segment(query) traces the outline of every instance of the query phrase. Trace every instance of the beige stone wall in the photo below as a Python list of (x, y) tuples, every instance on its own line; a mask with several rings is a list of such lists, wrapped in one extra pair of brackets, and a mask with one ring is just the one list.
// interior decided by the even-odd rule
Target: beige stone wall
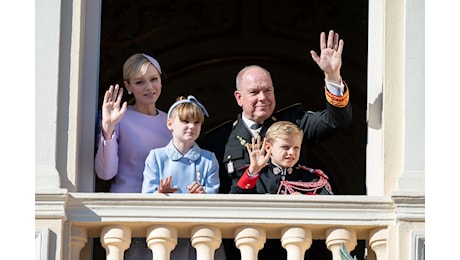
[[(66, 259), (69, 253), (70, 233), (67, 217), (65, 213), (68, 206), (66, 202), (67, 191), (75, 191), (80, 184), (89, 190), (92, 183), (80, 183), (89, 176), (79, 176), (80, 173), (89, 174), (92, 165), (85, 164), (86, 153), (79, 153), (82, 149), (82, 138), (88, 135), (90, 120), (82, 107), (96, 105), (85, 103), (83, 84), (89, 79), (81, 77), (88, 65), (82, 62), (90, 60), (88, 49), (96, 45), (87, 45), (84, 28), (87, 17), (86, 3), (81, 1), (73, 1), (71, 6), (65, 6), (66, 2), (54, 1), (37, 1), (37, 22), (46, 25), (37, 29), (37, 62), (41, 65), (37, 72), (37, 103), (44, 104), (37, 112), (36, 148), (36, 162), (35, 166), (36, 194), (40, 195), (47, 194), (48, 205), (39, 205), (41, 210), (51, 208), (50, 215), (36, 210), (35, 226), (37, 230), (49, 229), (52, 238), (49, 242), (49, 254), (54, 259)], [(378, 134), (377, 142), (381, 142), (381, 160), (376, 175), (370, 175), (376, 191), (389, 200), (395, 193), (399, 196), (414, 196), (413, 190), (407, 191), (400, 179), (406, 178), (411, 169), (407, 169), (408, 159), (405, 153), (414, 148), (404, 139), (408, 121), (404, 114), (408, 105), (413, 104), (406, 97), (405, 91), (408, 78), (405, 56), (407, 39), (407, 13), (413, 9), (406, 9), (405, 1), (392, 0), (386, 1), (380, 0), (382, 28), (375, 28), (376, 32), (381, 32), (382, 41), (382, 69), (381, 73), (383, 100), (382, 129)], [(412, 232), (425, 232), (425, 221), (412, 221), (395, 214), (394, 221), (388, 231), (388, 259), (412, 259)], [(64, 67), (71, 71), (67, 79), (60, 78)], [(424, 178), (424, 170), (413, 179), (419, 180)], [(424, 188), (415, 191), (417, 196), (424, 195)], [(61, 32), (69, 32), (72, 37), (65, 39)], [(68, 95), (69, 103), (63, 103), (63, 96)], [(134, 216), (130, 219), (135, 222), (139, 216)], [(61, 12), (71, 15), (61, 17)], [(63, 126), (67, 119), (69, 124)], [(59, 207), (55, 209), (56, 201)], [(62, 17), (68, 19), (63, 22)], [(295, 206), (290, 209), (295, 211)]]

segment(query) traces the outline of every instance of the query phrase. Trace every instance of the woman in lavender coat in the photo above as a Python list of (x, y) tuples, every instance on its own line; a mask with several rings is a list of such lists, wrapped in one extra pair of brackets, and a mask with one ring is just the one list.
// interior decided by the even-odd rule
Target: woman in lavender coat
[[(128, 106), (127, 102), (121, 103), (124, 90), (118, 85), (111, 85), (104, 95), (102, 107), (102, 117), (99, 123), (100, 129), (96, 140), (97, 144), (97, 150), (95, 158), (95, 171), (98, 177), (103, 180), (110, 180), (110, 192), (121, 193), (140, 193), (142, 188), (143, 174), (145, 159), (151, 149), (165, 146), (171, 138), (171, 133), (166, 126), (167, 114), (156, 107), (156, 103), (162, 91), (161, 68), (157, 60), (146, 54), (136, 53), (127, 59), (123, 66), (123, 81), (128, 94), (134, 98), (134, 104)], [(125, 253), (125, 259), (152, 259), (151, 251), (147, 246), (144, 238), (133, 238), (130, 247)]]

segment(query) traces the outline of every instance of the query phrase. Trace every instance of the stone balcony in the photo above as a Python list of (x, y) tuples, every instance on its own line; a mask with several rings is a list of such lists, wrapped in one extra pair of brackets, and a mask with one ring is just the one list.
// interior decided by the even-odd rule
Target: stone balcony
[(313, 240), (325, 240), (327, 247), (331, 252), (334, 260), (341, 260), (339, 249), (343, 243), (350, 253), (355, 247), (358, 240), (366, 240), (373, 256), (367, 259), (387, 259), (387, 228), (402, 218), (411, 221), (424, 221), (424, 198), (406, 196), (402, 197), (340, 196), (265, 195), (189, 194), (126, 194), (104, 193), (45, 193), (36, 194), (36, 219), (62, 219), (67, 239), (62, 243), (71, 245), (65, 253), (71, 260), (82, 259), (81, 250), (86, 247), (89, 240), (98, 237), (106, 250), (107, 259), (123, 259), (123, 253), (129, 246), (131, 237), (146, 237), (149, 247), (153, 249), (154, 259), (169, 259), (169, 252), (174, 248), (177, 237), (189, 237), (197, 250), (197, 259), (213, 259), (213, 252), (220, 244), (222, 239), (229, 238), (234, 240), (243, 260), (257, 259), (257, 253), (263, 246), (266, 239), (280, 239), (287, 252), (289, 260), (303, 259), (303, 254), (310, 246)]

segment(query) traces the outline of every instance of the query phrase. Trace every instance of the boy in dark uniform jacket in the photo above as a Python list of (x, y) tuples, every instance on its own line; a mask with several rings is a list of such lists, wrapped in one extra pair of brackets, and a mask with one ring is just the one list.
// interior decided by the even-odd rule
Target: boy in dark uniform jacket
[[(328, 176), (320, 170), (313, 170), (307, 167), (298, 164), (303, 138), (303, 131), (295, 124), (288, 121), (279, 121), (272, 124), (268, 129), (262, 143), (259, 135), (256, 142), (253, 137), (250, 143), (245, 144), (250, 160), (250, 164), (241, 168), (242, 175), (231, 187), (230, 193), (235, 194), (253, 193), (260, 194), (307, 194), (326, 195), (333, 194), (328, 180)], [(279, 239), (267, 239), (264, 248), (258, 252), (258, 259), (287, 259), (287, 251), (282, 247)], [(236, 251), (231, 244), (226, 243), (225, 247), (229, 254), (235, 255)], [(316, 248), (305, 253), (308, 254), (313, 252), (315, 256), (319, 256), (320, 252), (328, 254), (327, 250), (317, 251)], [(328, 259), (321, 256), (321, 259)]]
[(278, 121), (269, 127), (262, 144), (260, 135), (255, 142), (253, 137), (251, 143), (246, 143), (246, 147), (250, 158), (250, 164), (245, 167), (242, 175), (238, 181), (232, 185), (230, 193), (285, 194), (329, 195), (333, 194), (328, 180), (328, 176), (320, 170), (314, 170), (302, 165), (298, 164), (301, 149), (303, 133), (301, 129), (294, 123), (287, 121)]

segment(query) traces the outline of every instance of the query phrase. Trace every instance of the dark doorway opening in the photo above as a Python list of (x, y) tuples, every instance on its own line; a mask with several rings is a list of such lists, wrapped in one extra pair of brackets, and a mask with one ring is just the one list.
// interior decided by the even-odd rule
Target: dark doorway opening
[[(353, 107), (353, 120), (350, 128), (334, 136), (311, 150), (308, 165), (314, 168), (320, 168), (330, 176), (331, 184), (336, 195), (366, 195), (367, 79), (368, 32), (368, 0), (346, 1), (335, 0), (305, 1), (256, 0), (252, 1), (197, 0), (191, 1), (112, 0), (102, 2), (102, 23), (100, 52), (99, 109), (105, 90), (112, 84), (122, 84), (122, 64), (133, 53), (142, 52), (152, 55), (158, 60), (167, 79), (163, 84), (162, 94), (157, 104), (159, 109), (166, 111), (178, 95), (193, 94), (205, 105), (210, 115), (203, 124), (202, 134), (227, 120), (234, 120), (240, 111), (233, 96), (236, 74), (243, 66), (254, 64), (262, 65), (270, 71), (274, 81), (278, 110), (298, 102), (311, 111), (323, 110), (326, 106), (324, 95), (324, 76), (310, 56), (309, 50), (319, 51), (319, 36), (322, 31), (335, 30), (345, 42), (341, 75), (350, 87), (350, 101)], [(107, 186), (98, 179), (96, 191), (104, 190)]]
[(341, 76), (349, 84), (353, 111), (353, 121), (350, 128), (314, 148), (311, 152), (310, 161), (305, 164), (322, 169), (330, 176), (335, 195), (366, 195), (365, 178), (366, 148), (367, 64), (368, 0), (351, 1), (330, 0), (320, 1), (242, 1), (197, 1), (160, 1), (142, 0), (136, 1), (114, 0), (102, 2), (102, 23), (100, 54), (99, 109), (104, 91), (112, 84), (122, 84), (122, 63), (132, 54), (138, 52), (148, 53), (159, 60), (167, 80), (164, 85), (162, 94), (157, 104), (160, 109), (166, 111), (178, 95), (193, 94), (205, 104), (210, 116), (203, 125), (202, 134), (227, 120), (234, 120), (240, 110), (233, 97), (236, 73), (246, 65), (257, 64), (264, 66), (271, 72), (275, 86), (278, 110), (298, 102), (311, 111), (325, 109), (325, 101), (323, 89), (324, 79), (322, 72), (310, 57), (309, 50), (319, 51), (319, 32), (335, 29), (345, 41)]

